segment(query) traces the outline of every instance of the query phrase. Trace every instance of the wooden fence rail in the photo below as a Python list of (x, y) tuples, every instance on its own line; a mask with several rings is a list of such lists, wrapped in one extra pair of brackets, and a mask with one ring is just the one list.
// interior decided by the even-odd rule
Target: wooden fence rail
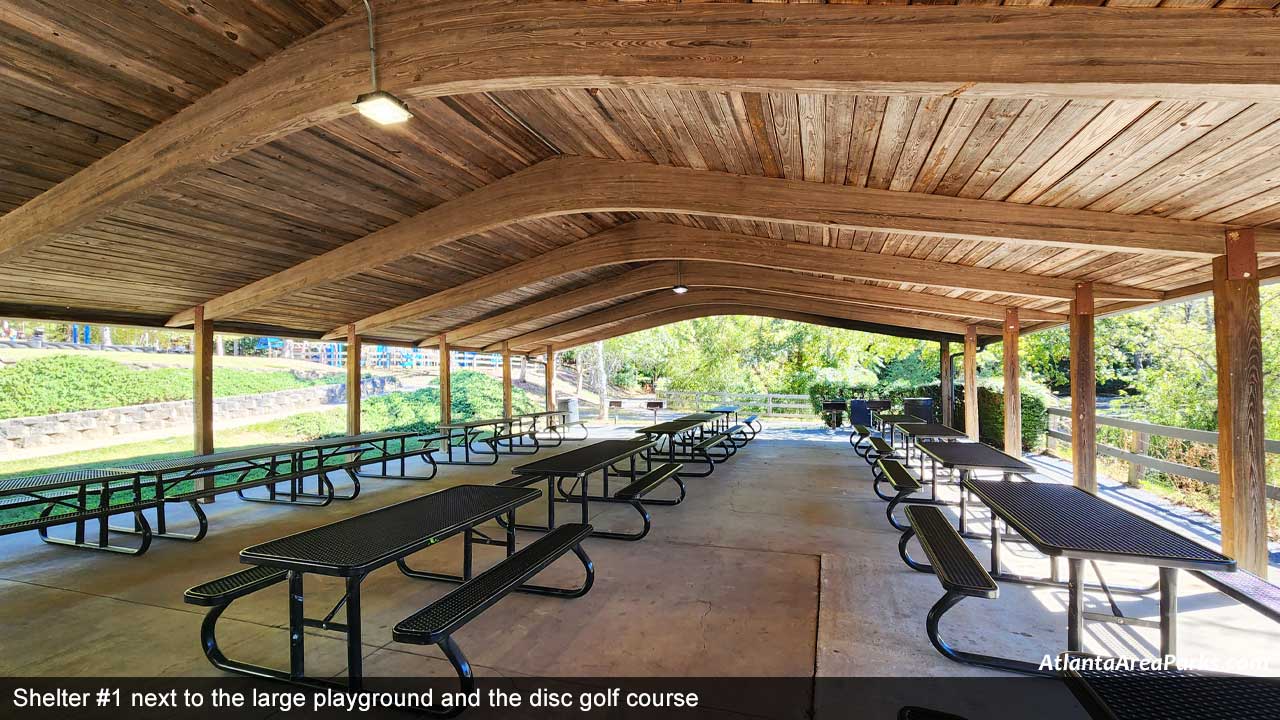
[[(1133, 432), (1135, 441), (1129, 450), (1101, 443), (1097, 444), (1097, 453), (1131, 463), (1130, 479), (1135, 480), (1141, 476), (1142, 469), (1147, 468), (1175, 476), (1187, 478), (1214, 485), (1219, 484), (1218, 472), (1203, 468), (1191, 466), (1144, 454), (1149, 436), (1157, 436), (1217, 446), (1219, 434), (1215, 432), (1159, 425), (1110, 416), (1096, 415), (1096, 425), (1113, 427)], [(1065, 430), (1055, 427), (1055, 419), (1071, 417), (1070, 409), (1062, 408), (1048, 408), (1048, 429), (1047, 434), (1049, 438), (1069, 443), (1071, 439), (1069, 428)], [(1264, 444), (1267, 454), (1280, 454), (1280, 440), (1266, 439)], [(1266, 488), (1267, 498), (1280, 501), (1280, 486), (1268, 484)]]
[(716, 405), (738, 405), (744, 410), (768, 416), (789, 416), (812, 415), (813, 411), (808, 395), (765, 393), (754, 394), (711, 391), (664, 391), (658, 395), (673, 409), (699, 410)]

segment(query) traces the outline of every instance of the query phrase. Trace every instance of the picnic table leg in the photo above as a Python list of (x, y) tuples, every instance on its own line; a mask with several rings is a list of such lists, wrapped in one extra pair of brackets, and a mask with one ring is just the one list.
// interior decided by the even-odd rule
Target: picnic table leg
[(1073, 652), (1082, 651), (1083, 619), (1083, 598), (1084, 560), (1076, 558), (1068, 558), (1068, 577), (1069, 594), (1067, 618), (1068, 622), (1067, 633), (1067, 650)]
[(291, 570), (288, 577), (289, 586), (288, 593), (289, 624), (290, 640), (290, 678), (295, 679), (302, 678), (305, 674), (304, 631), (303, 580), (303, 572)]
[(965, 469), (960, 470), (960, 505), (958, 521), (958, 529), (961, 535), (966, 534), (966, 528), (967, 500), (968, 494), (965, 482), (968, 478), (971, 470)]
[(473, 565), (473, 530), (469, 528), (464, 531), (463, 566), (463, 579), (468, 580), (472, 579)]
[(346, 625), (348, 665), (348, 688), (353, 691), (360, 691), (363, 686), (363, 670), (360, 607), (360, 589), (361, 577), (348, 577), (346, 581)]
[(990, 514), (991, 532), (991, 571), (992, 575), (999, 575), (1000, 569), (1001, 534), (999, 528), (998, 517), (993, 509)]
[(511, 510), (507, 514), (506, 541), (506, 553), (508, 557), (514, 554), (516, 550), (516, 524), (515, 511)]
[(1177, 655), (1177, 615), (1178, 609), (1177, 586), (1177, 568), (1160, 567), (1159, 572), (1160, 598), (1160, 643), (1162, 658), (1169, 658)]
[(588, 474), (583, 474), (579, 476), (581, 484), (582, 499), (581, 500), (581, 522), (584, 524), (589, 524), (588, 482)]

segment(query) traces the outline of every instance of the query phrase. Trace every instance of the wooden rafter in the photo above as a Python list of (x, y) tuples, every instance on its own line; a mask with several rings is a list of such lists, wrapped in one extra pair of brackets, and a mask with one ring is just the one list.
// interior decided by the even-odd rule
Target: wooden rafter
[[(892, 289), (785, 271), (710, 262), (689, 262), (682, 265), (681, 282), (691, 287), (717, 287), (751, 289), (809, 297), (819, 300), (851, 303), (880, 307), (921, 311), (945, 315), (1002, 320), (1005, 308), (997, 304)], [(454, 343), (576, 309), (668, 287), (675, 283), (675, 263), (659, 261), (603, 282), (524, 305), (488, 318), (450, 329), (444, 333)], [(1043, 310), (1023, 309), (1024, 316), (1040, 321), (1064, 321), (1067, 315)], [(435, 345), (438, 335), (419, 342), (421, 346)]]
[[(743, 289), (698, 289), (681, 295), (669, 292), (658, 292), (522, 335), (497, 344), (523, 349), (537, 348), (551, 341), (562, 340), (610, 324), (655, 312), (697, 305), (716, 305), (735, 304), (747, 307), (804, 312), (831, 318), (960, 336), (965, 332), (966, 324), (955, 320), (883, 309), (875, 309), (837, 302), (815, 303), (812, 298)], [(979, 326), (979, 332), (999, 333), (999, 328)]]
[[(608, 230), (494, 273), (356, 321), (357, 330), (364, 334), (572, 272), (621, 263), (670, 260), (705, 261), (835, 275), (852, 278), (893, 281), (954, 289), (961, 289), (1065, 300), (1072, 298), (1073, 280), (797, 243), (649, 221), (635, 221)], [(1101, 283), (1098, 294), (1115, 299), (1159, 300), (1162, 293)], [(330, 334), (338, 338), (342, 328)]]
[(803, 312), (761, 306), (756, 304), (712, 304), (689, 306), (659, 311), (601, 327), (589, 333), (556, 343), (549, 346), (556, 352), (639, 331), (686, 320), (712, 316), (741, 315), (784, 319), (830, 327), (929, 340), (956, 339), (948, 334), (889, 326), (872, 322), (863, 322)]
[[(1152, 252), (1210, 258), (1223, 252), (1224, 224), (1135, 216), (845, 186), (580, 157), (557, 157), (543, 162), (449, 202), (204, 303), (207, 318), (229, 318), (303, 289), (345, 278), (458, 239), (517, 222), (580, 213), (626, 211), (677, 213), (845, 229), (918, 233), (948, 238), (1008, 241), (1113, 251)], [(1257, 231), (1263, 252), (1280, 252), (1280, 230)], [(194, 315), (190, 310), (173, 316), (170, 326), (186, 326)]]

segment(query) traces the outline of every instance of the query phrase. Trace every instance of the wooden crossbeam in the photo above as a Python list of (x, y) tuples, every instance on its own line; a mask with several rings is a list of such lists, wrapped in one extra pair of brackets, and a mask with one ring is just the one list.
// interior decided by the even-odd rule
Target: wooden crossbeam
[[(614, 323), (657, 312), (699, 305), (740, 305), (746, 307), (799, 312), (836, 319), (957, 336), (965, 333), (966, 325), (958, 321), (930, 316), (886, 310), (880, 310), (840, 303), (817, 303), (808, 298), (742, 289), (698, 289), (682, 295), (662, 291), (591, 313), (499, 343), (520, 349), (541, 347), (549, 341), (558, 341)], [(979, 326), (977, 331), (997, 335), (999, 328)]]
[[(572, 272), (625, 263), (670, 260), (705, 261), (835, 275), (851, 278), (892, 281), (953, 289), (965, 289), (1068, 301), (1074, 294), (1073, 280), (820, 246), (656, 222), (635, 221), (614, 228), (499, 271), (354, 322), (361, 335)], [(1101, 296), (1118, 299), (1159, 300), (1162, 292), (1099, 283), (1096, 290)], [(325, 337), (340, 337), (341, 327)]]
[(688, 306), (660, 311), (603, 326), (586, 334), (554, 343), (550, 346), (557, 352), (659, 326), (696, 318), (733, 315), (777, 318), (836, 328), (928, 340), (937, 340), (950, 336), (934, 332), (889, 326), (872, 322), (864, 322), (752, 304), (711, 304)]
[[(830, 278), (784, 271), (713, 262), (687, 262), (682, 264), (681, 281), (690, 287), (718, 287), (752, 289), (810, 297), (821, 301), (844, 302), (884, 308), (915, 310), (952, 316), (1003, 320), (1005, 306), (994, 304), (851, 283)], [(534, 323), (541, 319), (600, 303), (670, 287), (675, 283), (675, 263), (655, 262), (603, 282), (524, 305), (488, 318), (450, 329), (444, 333), (451, 341), (460, 343), (466, 340), (516, 326)], [(1024, 316), (1040, 321), (1065, 321), (1066, 314), (1025, 308)], [(420, 341), (421, 346), (430, 346), (438, 342), (439, 335)]]
[[(470, 193), (205, 303), (206, 318), (232, 317), (298, 291), (354, 275), (465, 237), (522, 221), (570, 214), (623, 211), (677, 213), (858, 230), (922, 233), (942, 237), (1209, 258), (1223, 252), (1225, 226), (1219, 224), (1046, 207), (762, 177), (590, 158), (565, 156), (549, 159)], [(1258, 230), (1261, 252), (1280, 252), (1280, 230)], [(192, 310), (173, 316), (170, 326), (190, 325)]]
[[(695, 4), (645, 5), (517, 0), (449, 0), (431, 3), (391, 3), (378, 7), (379, 63), (383, 89), (410, 98), (492, 91), (587, 87), (662, 87), (749, 91), (850, 92), (981, 97), (1030, 97), (1277, 101), (1280, 97), (1280, 56), (1273, 52), (1280, 20), (1269, 12), (1223, 11), (1151, 12), (1145, 9), (961, 7)], [(300, 130), (353, 113), (352, 99), (368, 89), (365, 16), (358, 3), (352, 11), (245, 73), (66, 181), (0, 219), (0, 263), (66, 235), (125, 206), (239, 154)]]

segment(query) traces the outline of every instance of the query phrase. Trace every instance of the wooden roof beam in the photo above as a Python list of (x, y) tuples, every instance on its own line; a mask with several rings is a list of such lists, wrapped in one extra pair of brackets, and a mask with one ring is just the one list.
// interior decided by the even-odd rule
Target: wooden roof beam
[[(918, 233), (951, 238), (1014, 242), (1101, 250), (1213, 257), (1223, 252), (1225, 226), (1219, 224), (1026, 205), (927, 194), (881, 190), (590, 158), (565, 156), (549, 159), (477, 190), (203, 304), (212, 318), (231, 317), (302, 289), (348, 277), (462, 238), (526, 220), (592, 212), (653, 212), (687, 214), (857, 230)], [(1280, 252), (1280, 230), (1258, 230), (1259, 246), (1265, 252)], [(190, 310), (174, 316), (170, 326), (188, 325), (194, 313)]]
[[(1268, 11), (1192, 10), (1154, 13), (1146, 9), (1057, 7), (1048, 8), (701, 4), (643, 5), (521, 0), (384, 3), (377, 12), (381, 88), (407, 98), (494, 91), (582, 87), (661, 87), (751, 91), (899, 93), (987, 97), (1132, 98), (1170, 100), (1280, 101), (1280, 56), (1273, 52), (1280, 18)], [(367, 88), (368, 56), (364, 13), (358, 4), (350, 12), (223, 86), (64, 182), (0, 219), (0, 263), (75, 231), (125, 205), (244, 152), (306, 128), (354, 113), (351, 101)]]
[(957, 337), (951, 334), (889, 326), (872, 322), (863, 322), (809, 313), (750, 304), (719, 304), (695, 305), (659, 311), (616, 323), (604, 325), (589, 333), (551, 344), (553, 353), (604, 340), (686, 320), (715, 316), (740, 315), (777, 318), (836, 328), (927, 340), (947, 340), (956, 343)]
[[(1001, 320), (1005, 314), (1003, 305), (897, 290), (786, 271), (711, 262), (685, 262), (681, 269), (681, 281), (691, 287), (717, 287), (753, 289), (810, 297), (823, 300), (920, 311), (946, 315)], [(675, 283), (675, 263), (657, 262), (586, 287), (527, 304), (487, 318), (448, 330), (444, 334), (453, 342), (462, 341), (588, 306), (637, 294), (670, 287)], [(1021, 307), (1020, 312), (1030, 320), (1064, 322), (1066, 314)], [(440, 340), (438, 335), (419, 342), (420, 346), (432, 346)]]
[[(1062, 300), (1069, 299), (1075, 288), (1072, 280), (812, 245), (648, 221), (627, 223), (490, 274), (356, 321), (360, 333), (367, 333), (506, 292), (553, 277), (609, 265), (636, 262), (672, 260), (697, 260), (825, 274), (853, 278), (889, 281)], [(1160, 300), (1161, 292), (1104, 284), (1095, 285), (1100, 298)], [(331, 335), (338, 338), (343, 329), (335, 329)]]
[[(658, 292), (503, 341), (511, 347), (522, 349), (544, 346), (550, 341), (561, 340), (609, 324), (658, 311), (696, 305), (740, 304), (748, 306), (802, 312), (834, 318), (963, 336), (967, 324), (961, 321), (887, 309), (876, 309), (836, 302), (817, 304), (810, 298), (752, 290), (723, 288), (693, 290), (682, 295), (669, 292)], [(999, 334), (999, 327), (988, 327), (985, 334)]]

